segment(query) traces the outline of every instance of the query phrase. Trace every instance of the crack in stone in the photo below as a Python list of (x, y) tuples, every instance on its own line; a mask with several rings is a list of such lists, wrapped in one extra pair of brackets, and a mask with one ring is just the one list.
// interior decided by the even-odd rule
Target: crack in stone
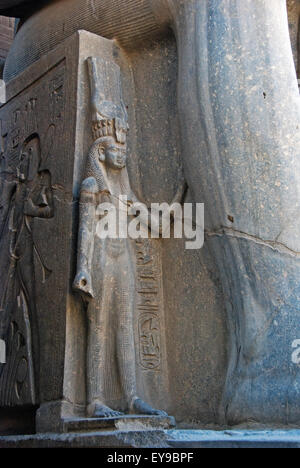
[(210, 237), (214, 237), (214, 236), (218, 237), (227, 236), (235, 238), (242, 239), (253, 242), (257, 244), (265, 246), (279, 253), (289, 255), (295, 258), (300, 258), (300, 252), (295, 251), (288, 247), (284, 244), (277, 241), (265, 240), (250, 234), (244, 233), (244, 232), (225, 227), (221, 227), (219, 230), (211, 232), (206, 230), (205, 231), (206, 236)]

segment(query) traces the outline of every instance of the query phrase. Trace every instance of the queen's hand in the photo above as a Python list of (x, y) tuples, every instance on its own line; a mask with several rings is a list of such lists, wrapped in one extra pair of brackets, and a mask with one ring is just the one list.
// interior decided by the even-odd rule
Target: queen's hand
[(94, 294), (92, 286), (92, 282), (91, 279), (90, 274), (85, 271), (79, 271), (77, 274), (73, 283), (73, 289), (78, 292), (83, 293), (91, 298), (94, 298)]

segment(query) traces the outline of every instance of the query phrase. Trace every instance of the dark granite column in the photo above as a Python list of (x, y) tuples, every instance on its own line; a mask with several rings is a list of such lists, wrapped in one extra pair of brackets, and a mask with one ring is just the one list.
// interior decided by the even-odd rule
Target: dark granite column
[(299, 36), (300, 14), (300, 0), (287, 0), (287, 7), (288, 13), (289, 27), (291, 42), (294, 58), (296, 70), (298, 75), (299, 80), (299, 72), (300, 74), (299, 65), (299, 42), (300, 38)]
[(285, 0), (211, 0), (203, 1), (168, 0), (170, 10), (173, 16), (179, 51), (179, 111), (181, 119), (182, 145), (185, 172), (196, 202), (205, 202), (207, 239), (218, 266), (227, 306), (231, 353), (223, 409), (227, 422), (234, 424), (248, 422), (293, 424), (300, 422), (299, 396), (300, 296), (300, 240), (299, 217), (300, 168), (299, 147), (300, 102), (290, 43)]

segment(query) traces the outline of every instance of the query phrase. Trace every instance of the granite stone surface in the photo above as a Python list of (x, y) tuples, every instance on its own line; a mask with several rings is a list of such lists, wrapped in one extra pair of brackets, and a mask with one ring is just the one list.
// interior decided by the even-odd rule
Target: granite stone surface
[[(102, 439), (98, 433), (62, 435), (66, 421), (73, 427), (97, 429), (97, 419), (117, 418), (124, 415), (160, 418), (175, 417), (178, 427), (193, 427), (195, 432), (162, 432), (162, 428), (151, 428), (151, 435), (164, 433), (163, 443), (220, 444), (231, 445), (298, 444), (298, 432), (196, 432), (209, 424), (221, 429), (239, 425), (288, 429), (300, 426), (300, 229), (300, 159), (299, 154), (300, 100), (297, 80), (299, 1), (271, 0), (65, 0), (40, 3), (37, 9), (32, 2), (0, 2), (0, 13), (19, 12), (23, 20), (5, 63), (6, 104), (0, 108), (1, 167), (0, 172), (0, 277), (0, 339), (7, 343), (7, 363), (0, 365), (0, 413), (5, 414), (2, 429), (27, 407), (36, 418), (36, 430), (48, 434), (17, 438), (20, 444), (117, 444), (118, 427)], [(151, 239), (139, 242), (101, 242), (97, 225), (100, 218), (98, 206), (104, 200), (116, 203), (124, 191), (130, 203), (192, 202), (205, 204), (205, 244), (201, 250), (185, 250), (185, 239)], [(122, 438), (120, 444), (149, 443), (142, 440)], [(14, 439), (1, 439), (3, 444), (15, 444)]]

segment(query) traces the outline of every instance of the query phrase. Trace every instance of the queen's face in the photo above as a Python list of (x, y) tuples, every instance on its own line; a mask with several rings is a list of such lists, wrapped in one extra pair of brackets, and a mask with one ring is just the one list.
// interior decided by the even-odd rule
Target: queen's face
[(105, 156), (105, 162), (110, 168), (119, 170), (124, 168), (126, 166), (127, 156), (127, 149), (126, 144), (120, 144), (116, 142), (112, 137), (109, 141), (105, 142), (104, 152)]

